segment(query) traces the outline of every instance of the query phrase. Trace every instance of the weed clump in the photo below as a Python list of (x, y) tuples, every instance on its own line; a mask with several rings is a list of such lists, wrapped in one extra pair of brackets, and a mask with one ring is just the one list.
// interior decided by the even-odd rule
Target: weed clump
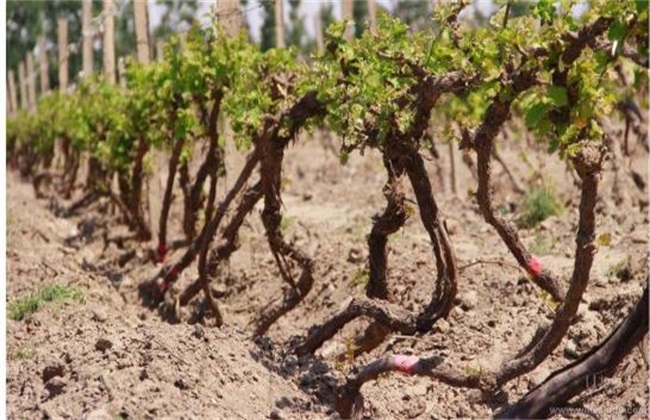
[(9, 305), (9, 318), (16, 321), (20, 321), (37, 312), (41, 309), (48, 303), (53, 303), (60, 302), (71, 299), (80, 303), (84, 302), (84, 296), (82, 292), (71, 287), (59, 284), (44, 285), (44, 287), (24, 298), (17, 300)]
[(519, 223), (523, 228), (531, 228), (536, 226), (543, 221), (552, 216), (560, 215), (563, 210), (563, 206), (559, 199), (552, 189), (544, 187), (536, 187), (529, 190), (525, 196), (522, 208), (522, 212)]

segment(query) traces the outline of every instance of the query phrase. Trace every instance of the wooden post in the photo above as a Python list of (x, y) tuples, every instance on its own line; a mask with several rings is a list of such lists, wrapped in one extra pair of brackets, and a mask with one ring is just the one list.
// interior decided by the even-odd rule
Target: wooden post
[(118, 81), (121, 88), (126, 88), (126, 76), (125, 61), (124, 57), (120, 57), (117, 62)]
[(275, 27), (276, 43), (276, 48), (285, 48), (284, 29), (284, 19), (283, 4), (283, 0), (275, 0), (275, 21), (276, 29)]
[(28, 108), (27, 88), (26, 85), (26, 72), (25, 68), (26, 68), (25, 62), (24, 60), (19, 63), (19, 68), (18, 73), (19, 77), (20, 99), (20, 106), (21, 110), (27, 110)]
[(227, 36), (232, 37), (237, 35), (241, 27), (242, 21), (242, 17), (239, 0), (217, 0), (216, 7), (216, 11), (217, 21), (224, 32)]
[(345, 38), (349, 39), (353, 37), (355, 32), (354, 28), (353, 9), (353, 0), (342, 0), (342, 19), (348, 22), (345, 33)]
[(27, 63), (27, 84), (29, 104), (29, 108), (30, 112), (35, 112), (37, 103), (36, 96), (36, 75), (34, 67), (34, 57), (31, 51), (27, 53), (26, 61)]
[(376, 25), (376, 0), (367, 0), (367, 7), (368, 15), (369, 27), (372, 28)]
[(103, 55), (104, 74), (107, 80), (111, 84), (116, 84), (116, 70), (114, 40), (114, 0), (103, 0), (104, 26)]
[(15, 74), (13, 70), (8, 70), (7, 74), (8, 76), (8, 98), (11, 105), (11, 110), (12, 114), (18, 111), (18, 102), (17, 95), (15, 78)]
[(40, 81), (41, 95), (48, 93), (50, 88), (49, 77), (49, 65), (44, 37), (40, 36), (38, 40), (39, 57), (40, 75)]
[(69, 73), (68, 60), (69, 56), (68, 45), (68, 21), (64, 18), (58, 18), (58, 53), (59, 85), (59, 89), (63, 92), (67, 91)]
[(150, 64), (150, 57), (149, 36), (147, 12), (147, 0), (134, 0), (134, 12), (136, 36), (137, 48), (137, 58), (139, 63), (146, 65)]
[(157, 40), (155, 46), (156, 44), (156, 57), (157, 61), (163, 61), (164, 59), (164, 41), (160, 40)]
[(89, 77), (93, 71), (93, 35), (91, 27), (92, 13), (92, 0), (82, 0), (82, 34), (83, 40), (82, 59), (83, 65), (82, 69), (84, 78)]
[(9, 89), (10, 91), (9, 84), (9, 78), (8, 76), (6, 83), (7, 81), (6, 87), (7, 91), (6, 112), (6, 117), (8, 118), (12, 116), (14, 111), (14, 107), (11, 100), (11, 96), (9, 94)]
[(451, 187), (453, 195), (458, 195), (458, 184), (456, 167), (455, 146), (454, 142), (450, 141), (449, 144), (450, 167), (451, 183)]
[(322, 32), (320, 13), (318, 13), (314, 18), (314, 24), (316, 40), (317, 49), (320, 54), (324, 53), (324, 49), (323, 30)]
[(178, 36), (180, 48), (181, 51), (184, 51), (187, 39), (187, 32), (181, 32)]

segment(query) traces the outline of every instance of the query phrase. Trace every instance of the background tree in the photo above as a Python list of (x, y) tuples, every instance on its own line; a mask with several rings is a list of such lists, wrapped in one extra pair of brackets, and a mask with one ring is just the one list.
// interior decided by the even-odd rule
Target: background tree
[[(7, 17), (6, 62), (7, 68), (16, 70), (20, 61), (24, 59), (27, 51), (32, 51), (36, 45), (38, 37), (42, 35), (45, 37), (46, 47), (49, 53), (49, 79), (55, 88), (58, 84), (58, 64), (56, 60), (58, 47), (56, 43), (57, 35), (57, 19), (62, 16), (68, 19), (69, 40), (77, 40), (81, 35), (81, 1), (64, 1), (60, 0), (48, 1), (31, 1), (9, 0), (7, 4)], [(77, 74), (81, 68), (81, 57), (77, 54), (71, 54), (69, 62), (71, 75)], [(100, 8), (102, 4), (95, 4), (95, 8)]]
[[(198, 0), (157, 0), (155, 4), (162, 8), (161, 21), (153, 31), (153, 38), (157, 40), (160, 39), (166, 39), (176, 33), (188, 30), (197, 20), (199, 5)], [(241, 2), (245, 6), (246, 0)]]
[(398, 1), (392, 14), (409, 26), (411, 31), (421, 30), (426, 28), (431, 27), (432, 23), (431, 19), (430, 0), (401, 0)]
[(263, 15), (262, 20), (262, 24), (260, 34), (260, 45), (262, 52), (275, 47), (276, 43), (275, 28), (276, 23), (275, 19), (274, 2), (270, 0), (261, 2)]
[(319, 13), (319, 17), (321, 22), (321, 27), (324, 32), (331, 24), (337, 20), (334, 14), (333, 6), (330, 2), (320, 7)]
[(306, 34), (304, 22), (304, 17), (300, 15), (299, 11), (301, 0), (289, 0), (290, 9), (289, 10), (289, 15), (290, 29), (285, 36), (285, 42), (287, 46), (295, 46), (300, 49), (306, 44)]
[(368, 13), (367, 0), (361, 1), (353, 1), (353, 16), (355, 24), (355, 37), (359, 38), (362, 34), (366, 28), (368, 19)]

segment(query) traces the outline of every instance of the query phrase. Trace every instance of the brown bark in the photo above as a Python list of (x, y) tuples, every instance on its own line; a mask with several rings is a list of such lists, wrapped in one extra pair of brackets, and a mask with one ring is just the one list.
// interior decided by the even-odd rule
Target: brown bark
[(390, 160), (384, 156), (384, 165), (389, 176), (383, 191), (387, 204), (383, 214), (373, 217), (373, 226), (368, 239), (370, 276), (366, 291), (366, 297), (386, 300), (390, 300), (387, 281), (387, 248), (388, 236), (396, 232), (403, 227), (408, 217), (407, 207), (405, 203), (406, 198), (400, 181), (405, 169), (399, 167), (399, 162)]
[[(197, 172), (193, 184), (190, 180), (187, 164), (181, 167), (181, 186), (183, 190), (185, 200), (184, 205), (183, 226), (188, 241), (193, 241), (196, 236), (198, 216), (201, 206), (201, 202), (202, 194), (205, 182), (212, 173), (218, 172), (218, 167), (222, 164), (224, 152), (218, 142), (219, 138), (217, 127), (218, 118), (221, 107), (221, 102), (223, 98), (223, 94), (220, 90), (212, 92), (213, 103), (209, 112), (202, 98), (195, 97), (195, 102), (199, 111), (201, 123), (206, 130), (209, 142), (207, 154)], [(206, 218), (206, 223), (210, 222)]]
[[(209, 285), (209, 279), (205, 269), (206, 263), (206, 258), (209, 246), (207, 235), (202, 235), (199, 254), (199, 262), (198, 266), (199, 278), (202, 288), (206, 297), (207, 302), (212, 311), (216, 321), (216, 326), (221, 326), (223, 322), (223, 319), (217, 303), (213, 298)], [(215, 169), (210, 175), (210, 187), (207, 205), (205, 211), (205, 221), (204, 230), (207, 228), (214, 212), (214, 204), (216, 197), (216, 190), (218, 175), (217, 171)]]
[(422, 158), (414, 149), (408, 154), (405, 166), (418, 204), (421, 221), (431, 240), (436, 261), (437, 275), (435, 291), (429, 304), (418, 318), (418, 330), (422, 332), (429, 331), (437, 319), (447, 317), (453, 305), (453, 301), (457, 292), (457, 265), (454, 251), (443, 223), (440, 219), (438, 208), (434, 198), (432, 188)]
[[(255, 327), (254, 336), (259, 336), (265, 334), (273, 323), (282, 316), (297, 306), (311, 290), (314, 280), (313, 275), (314, 265), (312, 259), (295, 245), (286, 241), (280, 227), (282, 218), (280, 197), (282, 166), (285, 145), (274, 136), (263, 136), (261, 140), (261, 153), (263, 157), (261, 161), (261, 179), (264, 196), (264, 209), (262, 213), (262, 219), (265, 229), (268, 243), (286, 283), (290, 286), (285, 288), (281, 299), (277, 304), (273, 301), (257, 316), (254, 322)], [(291, 275), (291, 268), (286, 261), (287, 257), (295, 262), (302, 271), (296, 283)]]
[(417, 331), (417, 317), (409, 311), (388, 302), (374, 299), (373, 300), (363, 297), (359, 297), (354, 299), (346, 309), (335, 315), (322, 325), (316, 326), (303, 342), (294, 348), (296, 355), (301, 356), (308, 354), (313, 354), (326, 341), (330, 339), (348, 323), (359, 317), (364, 316), (374, 320), (388, 327), (391, 331), (398, 332), (405, 335), (414, 335)]
[[(289, 257), (298, 263), (303, 270), (300, 279), (293, 289), (286, 292), (282, 304), (269, 307), (262, 311), (256, 322), (256, 334), (263, 334), (274, 321), (297, 305), (309, 291), (313, 283), (313, 268), (311, 259), (292, 245), (285, 242), (281, 234), (280, 227), (281, 218), (279, 197), (282, 161), (284, 150), (291, 139), (295, 138), (298, 129), (310, 118), (325, 111), (323, 105), (317, 101), (315, 91), (305, 95), (290, 108), (275, 118), (267, 120), (263, 129), (255, 142), (256, 147), (250, 155), (242, 172), (231, 193), (239, 191), (262, 156), (262, 179), (259, 185), (248, 191), (241, 202), (235, 215), (224, 232), (223, 236), (226, 242), (211, 253), (206, 263), (207, 250), (227, 206), (220, 206), (215, 217), (197, 242), (203, 244), (202, 260), (199, 264), (201, 272), (199, 278), (184, 291), (180, 299), (181, 306), (188, 303), (200, 289), (206, 290), (209, 278), (216, 274), (219, 263), (230, 256), (238, 248), (237, 233), (244, 219), (261, 197), (258, 188), (264, 192), (265, 202), (265, 213), (263, 219), (272, 252), (279, 262), (281, 258)], [(163, 287), (166, 291), (167, 281), (178, 275), (179, 271), (177, 265), (168, 271), (169, 275), (163, 283)], [(280, 136), (280, 129), (286, 122), (290, 128)], [(286, 275), (286, 270), (278, 262), (280, 270)], [(196, 253), (196, 246), (192, 246), (188, 252), (193, 249)], [(229, 202), (234, 196), (225, 198)]]
[(574, 268), (569, 289), (563, 302), (558, 308), (554, 319), (550, 327), (536, 344), (527, 352), (503, 364), (495, 377), (496, 383), (500, 386), (515, 378), (532, 370), (542, 362), (559, 344), (569, 328), (571, 321), (577, 312), (582, 296), (587, 286), (593, 261), (597, 248), (595, 241), (595, 206), (598, 196), (598, 180), (603, 157), (602, 152), (592, 145), (585, 144), (582, 151), (574, 160), (574, 164), (582, 180), (582, 186), (579, 210), (579, 227), (576, 237), (576, 248)]
[(164, 259), (167, 252), (167, 227), (172, 201), (173, 186), (176, 175), (182, 149), (185, 143), (183, 139), (177, 139), (171, 153), (167, 178), (162, 204), (159, 222), (158, 243), (157, 253), (158, 261), (162, 262)]
[(513, 93), (506, 99), (497, 98), (489, 107), (483, 122), (472, 138), (468, 140), (477, 153), (478, 179), (477, 201), (486, 222), (493, 226), (521, 267), (530, 272), (534, 283), (547, 292), (557, 301), (562, 301), (564, 297), (564, 287), (554, 274), (544, 268), (540, 271), (533, 269), (532, 264), (533, 258), (520, 240), (516, 226), (510, 221), (503, 217), (495, 208), (493, 200), (492, 173), (492, 156), (494, 145), (494, 139), (505, 122), (510, 116), (510, 107), (515, 97), (536, 83), (536, 73), (532, 72), (520, 72), (512, 76), (512, 80), (508, 85), (504, 85), (501, 89), (512, 89)]
[[(250, 213), (259, 200), (263, 197), (261, 183), (259, 182), (253, 186), (247, 189), (243, 194), (240, 202), (234, 214), (221, 235), (222, 243), (210, 252), (205, 271), (207, 277), (211, 278), (216, 275), (220, 264), (228, 259), (240, 246), (238, 235), (239, 230), (245, 219)], [(180, 307), (188, 304), (191, 300), (202, 288), (202, 283), (199, 277), (183, 291), (179, 298)]]
[[(595, 249), (595, 214), (594, 209), (597, 196), (597, 184), (602, 156), (586, 145), (584, 149), (574, 163), (583, 180), (583, 188), (581, 196), (579, 228), (576, 239), (577, 246), (574, 271), (571, 285), (565, 301), (560, 307), (550, 328), (540, 330), (529, 344), (511, 360), (504, 363), (497, 373), (485, 372), (481, 371), (473, 374), (457, 372), (444, 367), (439, 367), (441, 360), (437, 358), (428, 359), (413, 357), (391, 356), (376, 360), (365, 367), (338, 390), (337, 410), (343, 418), (349, 418), (353, 413), (357, 416), (363, 412), (363, 399), (359, 392), (364, 383), (375, 379), (384, 372), (398, 371), (412, 375), (427, 376), (453, 386), (494, 390), (511, 380), (534, 369), (556, 348), (565, 334), (576, 312), (587, 283)], [(361, 311), (352, 305), (348, 309), (317, 329), (295, 352), (299, 355), (311, 353), (325, 341), (333, 336), (345, 323), (359, 315)]]
[[(209, 243), (216, 233), (221, 221), (233, 200), (235, 199), (250, 177), (259, 160), (259, 154), (256, 148), (247, 157), (246, 162), (239, 175), (235, 183), (228, 192), (217, 208), (215, 215), (206, 225), (202, 235), (209, 239)], [(203, 238), (199, 237), (191, 243), (183, 256), (173, 265), (162, 270), (156, 277), (156, 279), (162, 277), (165, 291), (171, 282), (175, 281), (178, 277), (194, 260), (199, 253)]]
[(149, 147), (144, 138), (139, 138), (138, 143), (131, 180), (132, 186), (130, 196), (127, 203), (127, 208), (131, 215), (133, 223), (133, 228), (135, 231), (137, 239), (141, 241), (147, 241), (151, 239), (151, 231), (146, 220), (142, 205), (143, 185), (145, 175), (144, 170), (144, 158), (149, 149)]
[(559, 369), (515, 404), (497, 415), (497, 418), (546, 418), (553, 414), (553, 409), (559, 408), (573, 397), (590, 388), (602, 384), (604, 378), (613, 376), (618, 366), (643, 339), (648, 334), (648, 289), (647, 284), (642, 296), (625, 319), (610, 334), (605, 340), (574, 362), (563, 368)]

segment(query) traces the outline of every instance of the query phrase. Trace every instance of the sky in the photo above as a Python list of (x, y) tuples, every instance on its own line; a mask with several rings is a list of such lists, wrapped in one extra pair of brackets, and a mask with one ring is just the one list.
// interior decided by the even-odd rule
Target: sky
[[(322, 6), (326, 4), (334, 4), (334, 12), (335, 16), (340, 18), (342, 12), (341, 1), (333, 0), (302, 0), (300, 7), (300, 14), (305, 17), (305, 28), (312, 37), (315, 35), (314, 26), (314, 18)], [(263, 11), (258, 0), (250, 0), (246, 10), (246, 15), (250, 26), (251, 34), (255, 40), (259, 40)], [(157, 5), (151, 1), (150, 6), (150, 24), (152, 29), (159, 23), (163, 12), (163, 7)], [(495, 8), (493, 0), (475, 0), (474, 4), (479, 10), (485, 14), (491, 13)], [(207, 22), (207, 12), (210, 6), (214, 4), (214, 0), (201, 1), (200, 21)], [(398, 0), (375, 0), (378, 6), (391, 10), (393, 9)], [(288, 0), (284, 0), (284, 8), (285, 22), (288, 22), (289, 6)]]

